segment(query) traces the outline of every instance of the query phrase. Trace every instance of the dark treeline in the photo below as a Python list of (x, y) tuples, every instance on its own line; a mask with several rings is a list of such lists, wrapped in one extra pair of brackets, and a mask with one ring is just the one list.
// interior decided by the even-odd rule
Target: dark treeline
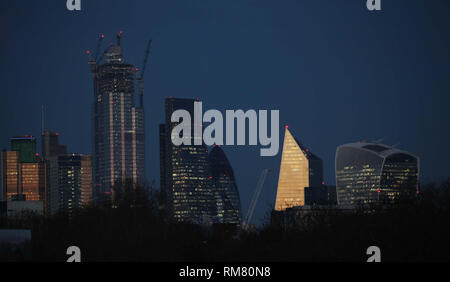
[(51, 218), (29, 215), (14, 219), (0, 218), (0, 228), (24, 228), (32, 230), (32, 241), (24, 248), (30, 255), (24, 257), (21, 253), (0, 248), (0, 260), (67, 261), (66, 249), (70, 246), (78, 246), (81, 250), (81, 261), (260, 261), (367, 261), (366, 249), (373, 245), (380, 247), (381, 251), (382, 261), (450, 261), (450, 179), (438, 185), (430, 184), (421, 187), (421, 193), (412, 199), (407, 199), (392, 207), (379, 210), (372, 208), (369, 212), (364, 209), (351, 213), (331, 209), (314, 213), (299, 226), (287, 229), (268, 222), (254, 232), (243, 232), (237, 237), (219, 230), (224, 230), (216, 227), (211, 228), (170, 222), (159, 207), (157, 195), (148, 196), (144, 190), (138, 189), (134, 192), (130, 192), (117, 203), (116, 208), (111, 208), (110, 205), (91, 207), (76, 211), (69, 215), (62, 213)]

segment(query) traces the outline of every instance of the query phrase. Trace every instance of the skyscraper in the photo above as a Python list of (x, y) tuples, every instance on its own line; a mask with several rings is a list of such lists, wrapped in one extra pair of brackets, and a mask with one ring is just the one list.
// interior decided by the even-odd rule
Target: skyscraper
[(44, 129), (44, 125), (42, 125), (41, 145), (42, 147), (42, 157), (45, 162), (46, 166), (46, 179), (45, 200), (44, 213), (47, 215), (51, 215), (51, 205), (56, 200), (51, 201), (53, 196), (58, 193), (59, 188), (54, 181), (52, 186), (51, 178), (51, 167), (52, 163), (50, 160), (59, 156), (67, 154), (67, 149), (66, 145), (59, 145), (59, 133)]
[(39, 201), (43, 201), (45, 197), (45, 184), (46, 180), (45, 173), (45, 164), (38, 156), (36, 152), (36, 139), (32, 136), (22, 136), (11, 138), (11, 151), (4, 150), (1, 157), (2, 161), (2, 200), (7, 201), (18, 200)]
[(169, 177), (170, 176), (166, 174), (166, 170), (169, 165), (166, 161), (167, 156), (166, 155), (166, 140), (167, 138), (165, 133), (166, 131), (166, 124), (159, 124), (159, 133), (160, 155), (160, 184), (161, 192), (160, 201), (164, 206), (166, 209), (170, 209), (168, 204), (167, 199), (168, 190), (166, 186), (166, 181)]
[(72, 210), (84, 207), (90, 203), (92, 199), (92, 181), (91, 158), (89, 155), (73, 154), (52, 156), (49, 160), (50, 165), (49, 182), (49, 191), (47, 199), (47, 215), (53, 215), (60, 211), (65, 211), (70, 213)]
[(19, 162), (24, 163), (32, 163), (36, 162), (37, 157), (36, 152), (36, 138), (30, 135), (25, 135), (23, 136), (19, 136), (11, 138), (11, 151), (18, 151), (19, 153)]
[(80, 156), (80, 160), (81, 186), (81, 207), (85, 207), (92, 203), (93, 199), (93, 183), (92, 170), (92, 159), (91, 155), (78, 155)]
[(335, 168), (336, 166), (336, 182), (338, 201), (339, 205), (371, 204), (381, 201), (386, 202), (392, 202), (403, 192), (410, 192), (414, 193), (418, 187), (419, 162), (419, 158), (407, 152), (388, 146), (375, 143), (352, 143), (339, 146), (336, 151)]
[(286, 125), (282, 156), (275, 207), (275, 211), (283, 211), (287, 208), (305, 205), (305, 187), (320, 187), (323, 183), (323, 161), (313, 154), (296, 139), (291, 133)]
[(136, 107), (134, 94), (135, 84), (135, 67), (124, 62), (123, 55), (123, 50), (120, 44), (120, 33), (116, 44), (109, 47), (108, 51), (103, 54), (104, 63), (99, 65), (94, 61), (89, 61), (94, 77), (93, 129), (93, 166), (94, 182), (101, 192), (114, 193), (113, 185), (121, 186), (126, 182), (130, 182), (134, 185), (143, 185), (145, 180), (145, 161), (144, 110), (142, 104)]
[[(208, 149), (205, 145), (183, 145), (177, 146), (173, 145), (171, 138), (172, 130), (176, 124), (171, 122), (171, 116), (173, 112), (179, 109), (184, 109), (194, 116), (194, 99), (183, 99), (167, 98), (165, 101), (165, 124), (160, 126), (160, 144), (161, 184), (161, 188), (169, 215), (175, 220), (196, 223), (202, 223), (208, 221), (213, 221), (215, 217), (215, 205), (212, 190), (211, 180), (209, 176)], [(192, 137), (194, 128), (192, 119)]]
[(20, 185), (19, 174), (20, 168), (19, 155), (19, 151), (8, 151), (4, 150), (2, 153), (2, 164), (1, 168), (2, 174), (2, 201), (10, 201), (20, 193)]
[(49, 159), (53, 156), (55, 156), (68, 153), (67, 152), (67, 147), (64, 145), (60, 145), (59, 142), (59, 133), (47, 130), (43, 132), (42, 137), (42, 157), (44, 160)]
[(240, 226), (242, 217), (241, 212), (241, 206), (238, 188), (235, 179), (233, 170), (223, 150), (218, 146), (213, 146), (209, 155), (209, 164), (211, 173), (211, 176), (216, 207), (216, 223), (222, 223), (233, 224)]
[(336, 187), (337, 186), (325, 185), (326, 184), (316, 187), (305, 187), (305, 205), (314, 206), (333, 206), (337, 204)]

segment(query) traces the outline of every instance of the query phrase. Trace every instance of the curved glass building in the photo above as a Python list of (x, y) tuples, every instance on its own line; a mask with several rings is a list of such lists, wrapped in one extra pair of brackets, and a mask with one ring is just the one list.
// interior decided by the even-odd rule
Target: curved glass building
[[(173, 130), (177, 123), (171, 121), (171, 117), (174, 111), (181, 109), (187, 111), (194, 117), (194, 103), (198, 100), (192, 99), (183, 99), (170, 97), (165, 100), (165, 124), (160, 125), (160, 158), (161, 188), (165, 204), (169, 215), (176, 221), (183, 222), (188, 222), (196, 224), (207, 224), (215, 219), (215, 206), (209, 168), (209, 158), (208, 149), (205, 144), (199, 145), (183, 145), (177, 146), (172, 143), (171, 138)], [(194, 143), (194, 121), (192, 118), (191, 131), (191, 142)]]
[(368, 204), (380, 202), (393, 202), (401, 192), (416, 191), (418, 187), (419, 158), (407, 152), (388, 146), (375, 143), (353, 143), (342, 145), (337, 148), (335, 161), (336, 177), (336, 185), (338, 201), (338, 205), (345, 205)]
[(213, 146), (209, 155), (209, 162), (214, 191), (216, 207), (216, 221), (219, 223), (223, 223), (240, 225), (241, 221), (241, 207), (239, 194), (233, 170), (223, 150), (218, 146)]

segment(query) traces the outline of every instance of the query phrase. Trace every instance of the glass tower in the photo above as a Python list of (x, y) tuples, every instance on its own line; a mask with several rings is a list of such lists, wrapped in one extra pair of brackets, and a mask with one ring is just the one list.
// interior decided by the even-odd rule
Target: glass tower
[(343, 205), (369, 204), (381, 201), (393, 202), (402, 192), (414, 192), (418, 189), (419, 158), (407, 152), (389, 146), (373, 143), (352, 143), (343, 145), (337, 148), (335, 161), (338, 204)]
[(2, 201), (10, 201), (19, 194), (20, 189), (19, 170), (20, 170), (19, 165), (20, 165), (19, 158), (19, 152), (15, 151), (8, 151), (4, 150), (2, 153), (2, 165), (1, 169), (2, 173)]
[(67, 152), (67, 147), (64, 145), (60, 145), (59, 142), (59, 133), (47, 130), (43, 132), (42, 137), (42, 157), (45, 161), (45, 159), (49, 159), (50, 157), (68, 153)]
[(211, 151), (209, 157), (209, 162), (214, 193), (216, 208), (216, 222), (221, 223), (234, 224), (240, 227), (241, 221), (241, 206), (238, 188), (235, 179), (233, 170), (223, 150), (218, 146), (214, 146)]
[(11, 150), (14, 151), (18, 151), (19, 153), (19, 161), (22, 163), (32, 163), (36, 162), (37, 158), (36, 151), (36, 138), (32, 136), (28, 135), (24, 135), (26, 136), (20, 136), (11, 138)]
[(30, 136), (25, 136), (21, 137), (15, 137), (11, 139), (11, 151), (4, 150), (1, 155), (2, 187), (2, 200), (5, 201), (21, 200), (34, 201), (43, 201), (45, 197), (45, 186), (46, 180), (45, 167), (45, 163), (40, 159), (36, 153), (36, 141), (34, 137)]
[(305, 187), (320, 187), (323, 182), (323, 161), (313, 154), (295, 138), (286, 126), (280, 169), (275, 208), (276, 211), (283, 211), (287, 208), (305, 205)]
[(88, 155), (72, 154), (52, 156), (49, 161), (50, 165), (49, 182), (49, 191), (47, 195), (47, 214), (52, 215), (60, 211), (70, 212), (76, 209), (82, 208), (90, 203), (92, 199), (92, 181), (91, 156)]
[(134, 101), (135, 77), (135, 67), (123, 61), (123, 52), (119, 39), (117, 46), (111, 45), (103, 55), (104, 64), (98, 65), (94, 62), (90, 62), (91, 67), (94, 77), (93, 129), (93, 173), (97, 196), (114, 193), (114, 186), (121, 187), (126, 183), (133, 183), (133, 186), (145, 184), (145, 159), (144, 112), (143, 105), (136, 107)]
[[(213, 222), (215, 217), (215, 210), (214, 197), (211, 189), (212, 185), (209, 176), (208, 149), (204, 144), (200, 145), (186, 145), (174, 146), (171, 140), (171, 133), (176, 124), (171, 122), (171, 116), (173, 112), (179, 109), (183, 109), (189, 112), (194, 118), (194, 99), (183, 99), (167, 98), (165, 101), (165, 124), (160, 125), (160, 154), (161, 188), (166, 207), (170, 216), (175, 220), (200, 224), (200, 223)], [(192, 131), (191, 136), (194, 136), (194, 122), (192, 119)], [(192, 139), (191, 144), (195, 144)]]

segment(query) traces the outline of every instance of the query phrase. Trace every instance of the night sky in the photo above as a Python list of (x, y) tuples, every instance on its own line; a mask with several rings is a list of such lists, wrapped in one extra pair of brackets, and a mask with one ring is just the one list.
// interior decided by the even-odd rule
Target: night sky
[(285, 123), (289, 125), (297, 139), (324, 160), (325, 182), (334, 184), (334, 156), (337, 145), (364, 140), (372, 141), (382, 139), (383, 144), (394, 145), (421, 157), (421, 181), (439, 181), (450, 176), (449, 124), (450, 86), (450, 0), (382, 0), (382, 12), (368, 12), (364, 0), (316, 0), (274, 1), (162, 0), (158, 1), (102, 0), (82, 0), (82, 12), (66, 11), (66, 0), (38, 1), (0, 0), (0, 148), (9, 148), (9, 138), (15, 135), (31, 134), (39, 137), (41, 103), (46, 106), (46, 128), (60, 132), (60, 143), (67, 144), (70, 152), (91, 154), (91, 105), (93, 101), (92, 75), (87, 64), (86, 50), (94, 50), (100, 33), (105, 33), (104, 47), (114, 41), (117, 31), (124, 30), (122, 44), (126, 61), (141, 67), (148, 38), (154, 39), (145, 80), (145, 92), (147, 155), (147, 179), (159, 181), (159, 151), (158, 126), (164, 119), (164, 98), (170, 96), (184, 98), (201, 98), (204, 110), (215, 108), (223, 112), (227, 109), (280, 109), (280, 153), (275, 157), (259, 157), (259, 147), (224, 146), (225, 151), (235, 171), (245, 214), (262, 168), (273, 169), (266, 182), (254, 219), (260, 222), (274, 204)]

